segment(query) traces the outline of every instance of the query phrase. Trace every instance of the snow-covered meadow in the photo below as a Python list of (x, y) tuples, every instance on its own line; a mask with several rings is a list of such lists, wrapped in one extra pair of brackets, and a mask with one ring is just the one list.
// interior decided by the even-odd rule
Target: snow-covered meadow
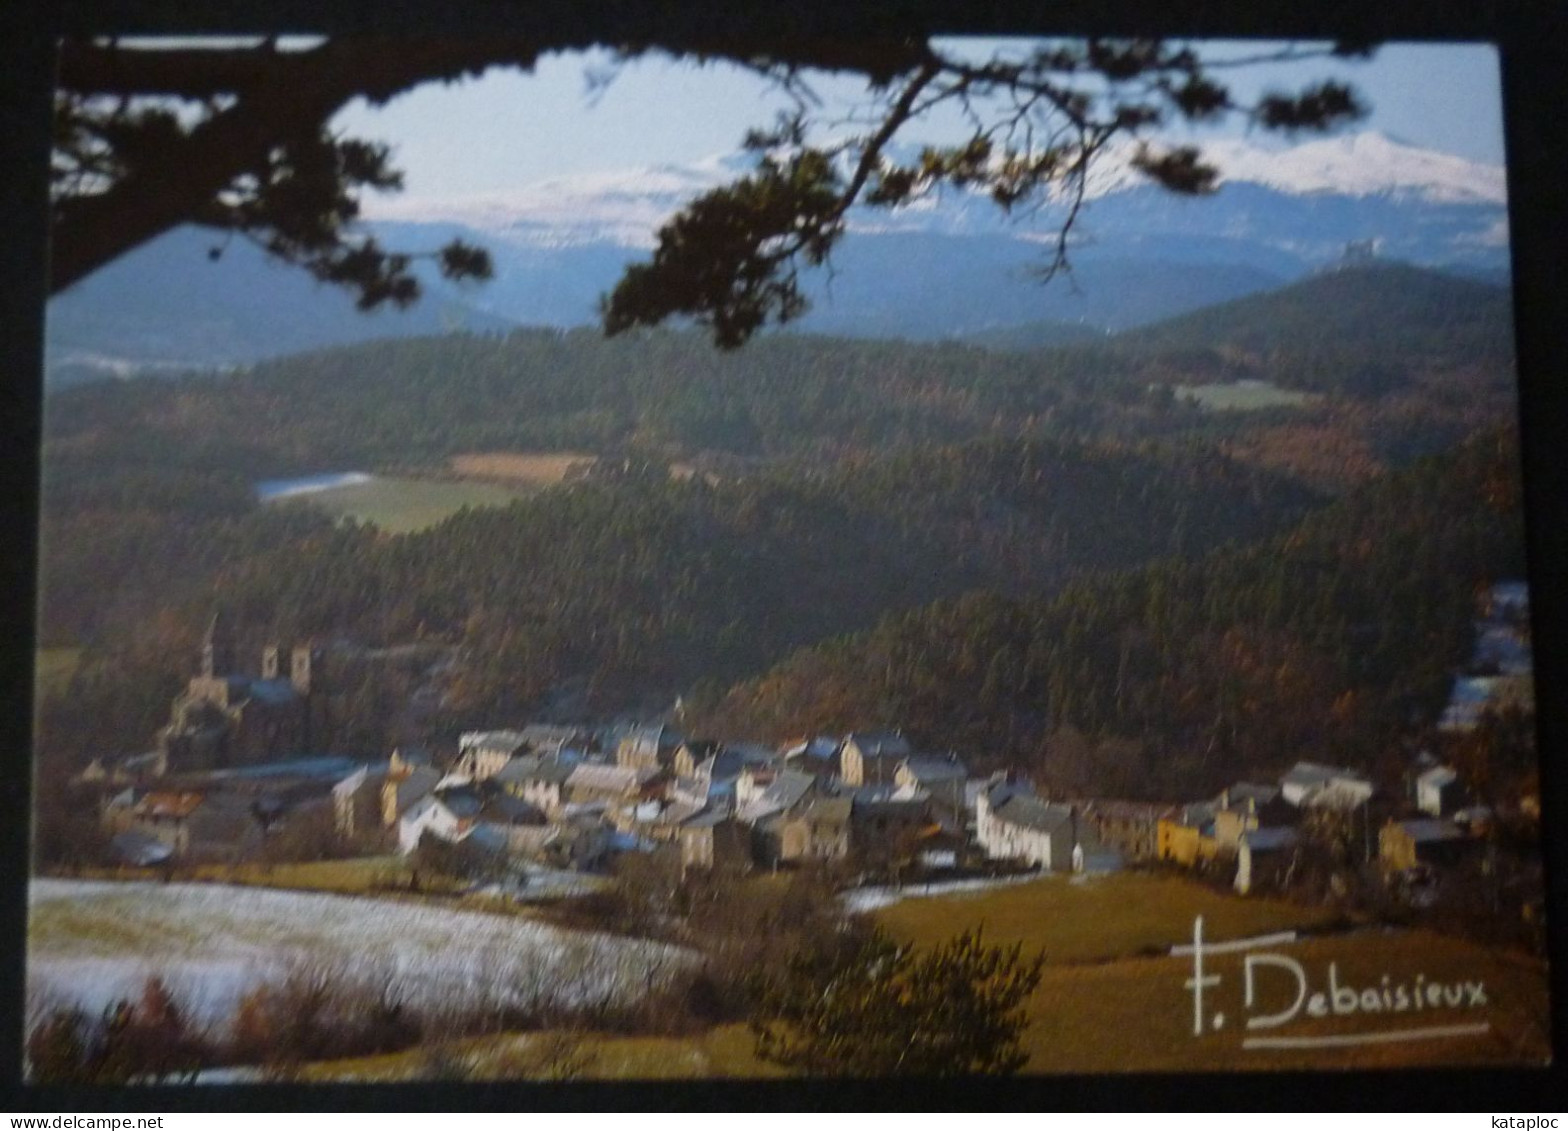
[(868, 913), (894, 904), (906, 899), (922, 898), (969, 892), (977, 893), (1022, 884), (1037, 882), (1043, 877), (1039, 872), (1028, 872), (1021, 875), (986, 878), (977, 878), (904, 885), (899, 887), (871, 886), (854, 889), (843, 894), (843, 903), (847, 910), (854, 913)]
[(211, 1023), (226, 1019), (249, 987), (282, 979), (301, 966), (330, 969), (343, 978), (367, 981), (395, 979), (412, 1002), (424, 1007), (468, 1008), (556, 1001), (583, 1004), (635, 996), (657, 985), (688, 959), (680, 949), (641, 940), (557, 928), (516, 917), (450, 909), (431, 904), (222, 885), (97, 882), (45, 879), (30, 884), (27, 986), (32, 1006), (73, 1002), (92, 1012), (121, 997), (136, 997), (148, 976), (160, 976), (187, 1008)]

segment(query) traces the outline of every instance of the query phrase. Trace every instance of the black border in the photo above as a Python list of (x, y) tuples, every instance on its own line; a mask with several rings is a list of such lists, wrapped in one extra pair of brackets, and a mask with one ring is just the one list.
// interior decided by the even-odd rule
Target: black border
[[(1383, 0), (1035, 0), (752, 0), (744, 5), (716, 0), (540, 0), (508, 7), (475, 0), (220, 0), (199, 5), (178, 0), (64, 0), (33, 6), (0, 6), (0, 404), (0, 590), (0, 913), (0, 1112), (300, 1110), (834, 1110), (857, 1109), (1248, 1110), (1561, 1111), (1568, 1092), (1568, 755), (1568, 529), (1568, 465), (1559, 452), (1568, 435), (1568, 116), (1561, 107), (1568, 67), (1568, 6), (1554, 0)], [(21, 1085), (21, 1012), (31, 773), (31, 691), (46, 224), (49, 99), (55, 42), (62, 34), (167, 34), (293, 32), (446, 35), (547, 32), (557, 40), (632, 42), (674, 32), (780, 34), (842, 38), (892, 29), (921, 33), (1112, 34), (1493, 42), (1502, 54), (1538, 705), (1556, 1064), (1547, 1069), (1439, 1069), (1392, 1072), (1055, 1076), (993, 1081), (707, 1082), (681, 1084), (208, 1086), (191, 1089), (44, 1089)]]

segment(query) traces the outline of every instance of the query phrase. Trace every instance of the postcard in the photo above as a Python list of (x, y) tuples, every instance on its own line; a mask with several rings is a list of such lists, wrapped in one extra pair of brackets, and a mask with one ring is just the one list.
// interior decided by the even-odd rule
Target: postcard
[(33, 811), (25, 967), (24, 1078), (35, 1085), (744, 1080), (1544, 1067), (1553, 1059), (1540, 777), (1500, 52), (1488, 43), (925, 36), (765, 42), (668, 38), (222, 36), (64, 39), (55, 87), (40, 504)]

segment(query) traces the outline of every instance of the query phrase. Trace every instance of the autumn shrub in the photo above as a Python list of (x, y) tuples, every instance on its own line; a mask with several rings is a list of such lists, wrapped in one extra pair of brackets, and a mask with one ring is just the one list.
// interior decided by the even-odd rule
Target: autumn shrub
[(161, 978), (149, 977), (137, 998), (112, 1001), (95, 1020), (75, 1005), (57, 1006), (38, 1019), (29, 1032), (26, 1050), (30, 1080), (40, 1084), (82, 1083), (103, 1084), (186, 1082), (217, 1058), (214, 1044), (200, 1026), (195, 1025)]

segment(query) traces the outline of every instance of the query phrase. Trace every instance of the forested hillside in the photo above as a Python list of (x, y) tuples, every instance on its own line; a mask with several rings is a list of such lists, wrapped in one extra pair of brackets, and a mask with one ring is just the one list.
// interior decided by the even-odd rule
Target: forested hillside
[[(1099, 344), (1021, 353), (777, 335), (721, 355), (695, 334), (659, 332), (607, 341), (590, 332), (527, 331), (382, 342), (283, 359), (237, 373), (92, 384), (51, 395), (46, 420), (41, 645), (81, 650), (73, 685), (44, 708), (44, 737), (70, 756), (142, 745), (192, 661), (201, 627), (221, 604), (248, 645), (276, 636), (443, 642), (462, 650), (447, 702), (455, 722), (505, 721), (546, 706), (608, 712), (693, 691), (726, 727), (775, 729), (891, 719), (1003, 759), (1034, 759), (1059, 726), (1165, 744), (1137, 772), (1158, 783), (1161, 766), (1257, 745), (1230, 732), (1209, 685), (1246, 656), (1280, 656), (1314, 688), (1359, 688), (1340, 661), (1282, 631), (1279, 620), (1323, 608), (1367, 636), (1365, 578), (1320, 592), (1316, 574), (1278, 574), (1279, 538), (1336, 495), (1352, 515), (1395, 487), (1380, 479), (1481, 429), (1510, 428), (1513, 403), (1507, 337), (1455, 352), (1448, 306), (1416, 303), (1401, 330), (1397, 378), (1380, 385), (1331, 352), (1312, 353), (1296, 315), (1280, 316), (1269, 362), (1202, 335), (1165, 347)], [(473, 510), (408, 536), (334, 521), (304, 505), (260, 506), (258, 479), (342, 469), (453, 477), (456, 455), (567, 450), (601, 457), (595, 472), (504, 508)], [(1359, 535), (1387, 548), (1389, 586), (1399, 553), (1451, 552), (1452, 569), (1411, 599), (1446, 625), (1423, 652), (1401, 635), (1388, 654), (1423, 671), (1450, 647), (1481, 561), (1441, 542), (1452, 499), (1415, 493)], [(1328, 375), (1303, 404), (1248, 412), (1210, 411), (1177, 392), (1192, 385), (1317, 366)], [(1011, 632), (1011, 644), (944, 642), (914, 668), (874, 652), (898, 624), (914, 633), (904, 651), (921, 653), (920, 627), (946, 618)], [(1115, 630), (1085, 619), (1144, 566), (1183, 618), (1153, 630), (1121, 605)], [(1320, 279), (1273, 297), (1287, 311), (1367, 300), (1366, 286), (1412, 284), (1403, 273)], [(722, 689), (760, 676), (797, 650), (849, 635), (859, 642), (803, 653), (766, 677), (760, 700)], [(836, 656), (871, 676), (797, 679)], [(1339, 572), (1343, 548), (1328, 534), (1307, 538)], [(1253, 617), (1255, 590), (1287, 610)], [(1237, 316), (1254, 335), (1267, 320), (1252, 307)], [(679, 460), (718, 471), (672, 479)], [(1448, 294), (1452, 280), (1420, 284)]]
[(291, 634), (349, 634), (384, 642), (422, 634), (462, 643), (469, 658), (461, 702), (521, 710), (564, 682), (584, 682), (602, 709), (643, 693), (676, 692), (697, 679), (731, 679), (760, 670), (795, 646), (871, 625), (880, 615), (982, 585), (1023, 593), (1051, 589), (1079, 572), (1119, 568), (1165, 555), (1200, 552), (1230, 538), (1262, 536), (1303, 513), (1311, 497), (1296, 487), (1206, 454), (1135, 453), (1075, 444), (987, 441), (876, 459), (818, 474), (784, 470), (718, 485), (662, 479), (572, 485), (502, 509), (470, 510), (422, 534), (388, 540), (367, 529), (340, 529), (277, 549), (238, 556), (197, 601), (224, 602), (241, 624)]
[(804, 650), (760, 678), (693, 707), (710, 729), (779, 737), (899, 724), (931, 747), (963, 749), (981, 765), (1025, 765), (1057, 789), (1156, 797), (1219, 785), (1247, 772), (1313, 756), (1374, 763), (1397, 754), (1393, 738), (1434, 717), (1446, 696), (1451, 670), (1468, 655), (1476, 587), (1524, 572), (1516, 450), (1509, 435), (1492, 433), (1313, 514), (1288, 534), (1187, 561), (1166, 560), (1115, 575), (1081, 578), (1052, 597), (1016, 600), (986, 590), (885, 619), (874, 630)]

